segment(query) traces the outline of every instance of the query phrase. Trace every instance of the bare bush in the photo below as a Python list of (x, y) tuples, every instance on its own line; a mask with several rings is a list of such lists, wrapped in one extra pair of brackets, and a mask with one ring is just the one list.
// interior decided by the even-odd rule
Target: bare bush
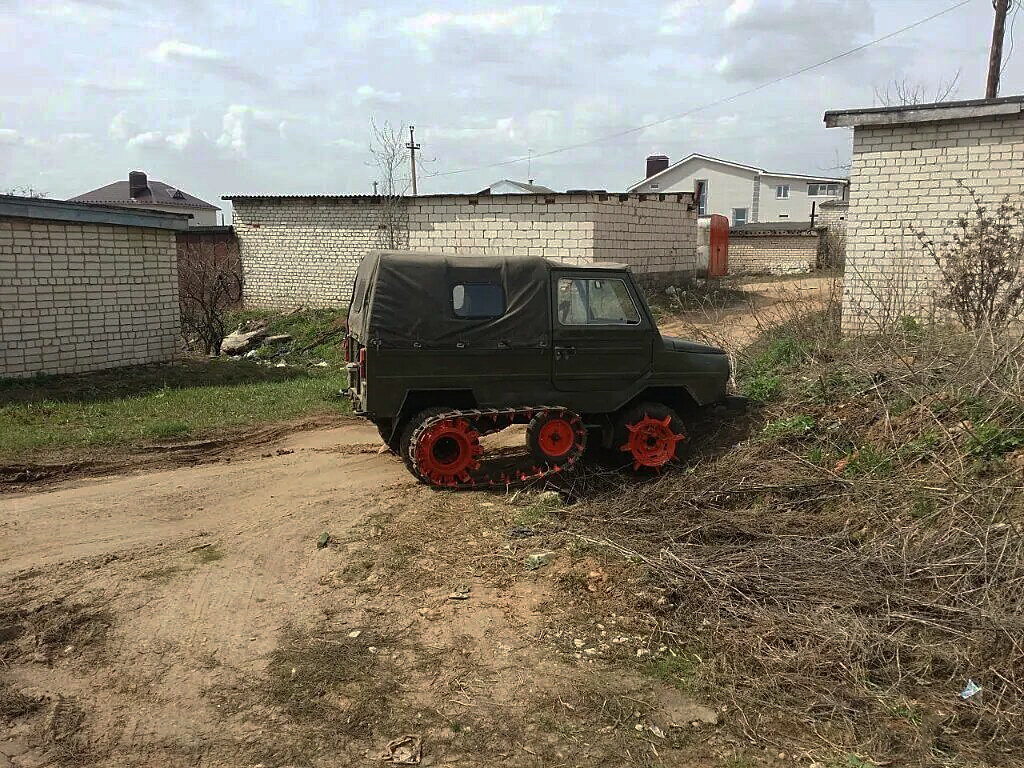
[[(694, 685), (731, 706), (732, 720), (754, 741), (832, 761), (854, 753), (877, 765), (1009, 765), (1011, 755), (1024, 753), (1024, 412), (1024, 339), (962, 333), (948, 326), (908, 325), (881, 335), (838, 342), (820, 314), (770, 329), (756, 344), (739, 354), (740, 386), (760, 377), (776, 379), (774, 395), (754, 414), (738, 446), (733, 426), (717, 424), (696, 441), (697, 455), (688, 470), (629, 487), (603, 479), (598, 491), (577, 490), (585, 500), (573, 508), (579, 535), (644, 563), (651, 579), (644, 592), (658, 597), (641, 606), (659, 621), (665, 640), (693, 658)], [(959, 698), (969, 679), (981, 692)]]
[(846, 257), (846, 235), (844, 230), (829, 227), (821, 233), (819, 252), (819, 268), (840, 270), (844, 269)]
[(242, 295), (241, 267), (237, 255), (227, 250), (202, 249), (199, 243), (189, 242), (180, 247), (178, 255), (179, 294), (182, 329), (186, 339), (209, 355), (219, 355), (221, 343), (227, 334), (226, 321), (227, 312), (241, 301)]
[(971, 197), (973, 208), (957, 219), (952, 233), (939, 242), (920, 229), (915, 233), (941, 273), (944, 293), (939, 300), (939, 305), (950, 310), (965, 328), (971, 330), (987, 327), (1000, 330), (1024, 315), (1024, 204), (1008, 195), (1003, 198), (993, 212), (975, 191), (961, 183)]

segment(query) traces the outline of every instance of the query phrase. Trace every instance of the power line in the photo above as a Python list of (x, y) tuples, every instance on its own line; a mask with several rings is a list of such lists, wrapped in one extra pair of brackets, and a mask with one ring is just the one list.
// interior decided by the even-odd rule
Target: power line
[[(938, 18), (970, 3), (973, 0), (961, 0), (947, 8), (878, 38), (816, 63), (742, 91), (693, 108), (685, 112), (594, 139), (565, 146), (539, 153), (532, 153), (532, 159), (550, 156), (600, 143), (643, 131), (649, 128), (682, 119), (698, 112), (731, 102), (857, 53)], [(437, 176), (449, 176), (487, 169), (514, 165), (528, 159), (527, 157), (518, 157), (510, 160), (438, 173)]]

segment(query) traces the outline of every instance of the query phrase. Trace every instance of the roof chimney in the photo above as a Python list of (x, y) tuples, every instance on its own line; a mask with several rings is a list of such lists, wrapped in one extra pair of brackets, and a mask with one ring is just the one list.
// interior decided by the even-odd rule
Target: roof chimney
[(135, 199), (145, 196), (149, 194), (147, 175), (141, 171), (131, 171), (129, 174), (129, 193), (131, 198)]
[(664, 155), (651, 155), (646, 158), (646, 174), (645, 178), (649, 178), (654, 175), (666, 169), (669, 164), (669, 158)]

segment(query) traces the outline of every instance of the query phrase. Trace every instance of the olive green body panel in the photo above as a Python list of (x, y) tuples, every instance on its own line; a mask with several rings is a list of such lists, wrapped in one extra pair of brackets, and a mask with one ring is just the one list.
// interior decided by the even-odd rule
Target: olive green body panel
[[(571, 265), (537, 258), (525, 269), (520, 262), (501, 272), (509, 314), (519, 313), (524, 340), (512, 325), (469, 323), (464, 334), (453, 315), (450, 281), (459, 279), (461, 261), (452, 267), (453, 257), (415, 253), (417, 258), (438, 260), (449, 280), (423, 277), (407, 281), (409, 296), (401, 311), (411, 330), (423, 317), (430, 321), (433, 335), (409, 330), (397, 323), (389, 335), (375, 328), (377, 282), (386, 279), (389, 254), (373, 254), (357, 273), (359, 312), (350, 307), (350, 333), (353, 350), (362, 350), (362, 364), (351, 363), (353, 409), (379, 422), (392, 425), (428, 405), (447, 404), (478, 408), (541, 405), (560, 405), (585, 415), (612, 414), (650, 389), (679, 391), (680, 398), (700, 406), (724, 400), (730, 373), (727, 355), (715, 348), (661, 336), (639, 288), (627, 268), (615, 265)], [(567, 324), (565, 291), (559, 297), (559, 279), (582, 279), (605, 289), (612, 283), (635, 304), (636, 316), (627, 324)], [(487, 265), (513, 261), (504, 257), (473, 257), (471, 268), (486, 274)], [(401, 293), (392, 292), (391, 307), (401, 307)], [(402, 253), (400, 264), (408, 264), (411, 254)], [(388, 322), (397, 311), (389, 309)]]

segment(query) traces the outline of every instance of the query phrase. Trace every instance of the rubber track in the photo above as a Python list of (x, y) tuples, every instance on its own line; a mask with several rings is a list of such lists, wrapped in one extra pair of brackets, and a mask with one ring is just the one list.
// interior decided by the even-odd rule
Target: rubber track
[(533, 406), (520, 408), (459, 410), (449, 411), (425, 421), (412, 433), (410, 441), (410, 455), (413, 466), (417, 466), (416, 453), (422, 433), (439, 422), (454, 418), (464, 418), (482, 436), (500, 431), (516, 423), (527, 423), (539, 414), (552, 413), (564, 416), (573, 423), (578, 449), (568, 460), (560, 464), (545, 463), (539, 466), (532, 457), (527, 457), (523, 462), (500, 470), (487, 468), (488, 461), (482, 462), (479, 468), (469, 473), (469, 480), (438, 484), (417, 475), (419, 479), (433, 486), (455, 490), (488, 487), (507, 487), (530, 482), (571, 470), (582, 456), (586, 441), (586, 430), (579, 415), (568, 409), (556, 406)]

